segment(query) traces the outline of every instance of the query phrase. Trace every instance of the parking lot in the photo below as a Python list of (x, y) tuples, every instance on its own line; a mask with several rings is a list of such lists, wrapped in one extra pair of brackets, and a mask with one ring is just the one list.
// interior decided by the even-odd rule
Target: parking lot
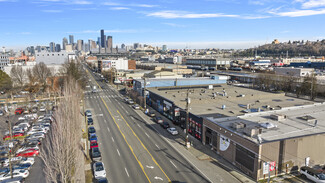
[[(0, 182), (8, 180), (11, 176), (9, 162), (12, 164), (13, 177), (17, 179), (22, 179), (26, 182), (46, 182), (41, 159), (39, 157), (41, 146), (47, 145), (42, 143), (43, 139), (46, 138), (46, 134), (50, 131), (52, 121), (54, 120), (53, 115), (53, 109), (55, 110), (54, 102), (48, 101), (41, 101), (35, 100), (35, 101), (27, 103), (10, 104), (6, 106), (1, 104), (0, 109), (3, 115), (0, 115), (0, 132), (1, 136), (0, 153), (0, 161), (1, 165), (0, 172)], [(8, 130), (10, 126), (11, 131)]]

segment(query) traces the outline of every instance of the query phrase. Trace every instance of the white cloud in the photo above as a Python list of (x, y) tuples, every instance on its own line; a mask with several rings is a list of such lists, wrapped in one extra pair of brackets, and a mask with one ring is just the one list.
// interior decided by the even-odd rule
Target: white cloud
[(78, 11), (85, 11), (92, 10), (96, 10), (96, 8), (74, 8), (71, 10)]
[(190, 13), (182, 11), (157, 11), (159, 12), (148, 13), (147, 16), (157, 17), (162, 18), (170, 19), (181, 18), (208, 18), (225, 17), (240, 17), (237, 15), (231, 15), (219, 13), (206, 13), (200, 14), (194, 13)]
[(325, 9), (319, 9), (317, 10), (297, 10), (285, 12), (281, 12), (271, 11), (269, 13), (280, 16), (289, 17), (298, 17), (307, 16), (318, 15), (325, 14)]
[(303, 8), (307, 9), (310, 8), (315, 8), (324, 7), (325, 5), (325, 0), (307, 0), (309, 1), (303, 2), (302, 7)]
[(258, 5), (263, 5), (266, 4), (262, 1), (256, 0), (250, 0), (249, 3), (249, 4)]
[(63, 11), (61, 10), (42, 10), (42, 12), (49, 13), (61, 13)]
[(76, 1), (72, 1), (71, 4), (75, 4), (84, 5), (94, 4), (92, 3), (94, 2), (82, 0), (78, 0)]
[(158, 5), (142, 4), (132, 4), (129, 6), (141, 7), (148, 8), (157, 7)]
[(131, 8), (123, 7), (113, 7), (109, 9), (114, 10), (127, 10)]
[(168, 23), (163, 23), (161, 24), (167, 25), (173, 27), (187, 27), (185, 25), (173, 23), (170, 23), (166, 22)]

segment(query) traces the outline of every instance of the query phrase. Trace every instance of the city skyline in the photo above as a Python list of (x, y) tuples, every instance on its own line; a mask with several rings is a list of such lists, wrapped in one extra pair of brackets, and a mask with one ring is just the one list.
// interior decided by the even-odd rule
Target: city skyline
[(61, 43), (63, 38), (73, 34), (75, 41), (79, 39), (86, 40), (90, 39), (96, 40), (101, 29), (104, 29), (106, 34), (114, 37), (113, 47), (123, 44), (130, 45), (138, 42), (160, 47), (165, 44), (170, 48), (249, 48), (271, 42), (274, 38), (282, 42), (290, 40), (310, 40), (325, 39), (322, 30), (325, 26), (321, 23), (325, 15), (325, 2), (321, 0), (300, 0), (282, 1), (256, 0), (242, 1), (206, 0), (191, 2), (181, 0), (176, 3), (167, 0), (151, 1), (136, 1), (130, 4), (122, 0), (111, 1), (103, 0), (37, 0), (33, 1), (11, 0), (0, 0), (0, 21), (4, 28), (0, 30), (0, 45), (9, 48), (21, 48), (32, 45), (47, 45), (51, 42)]

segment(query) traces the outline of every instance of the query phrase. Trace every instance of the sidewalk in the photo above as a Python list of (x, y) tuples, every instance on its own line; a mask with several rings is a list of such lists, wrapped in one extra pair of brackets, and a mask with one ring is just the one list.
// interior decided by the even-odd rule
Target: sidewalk
[[(227, 180), (222, 177), (229, 177), (229, 173), (234, 178), (238, 180), (238, 182), (251, 183), (255, 182), (242, 173), (238, 170), (237, 170), (235, 166), (225, 160), (217, 154), (210, 150), (208, 146), (204, 146), (201, 142), (189, 135), (189, 140), (192, 144), (192, 147), (188, 149), (184, 146), (185, 142), (185, 135), (180, 127), (172, 125), (172, 124), (168, 119), (161, 115), (159, 115), (163, 117), (164, 121), (169, 121), (170, 124), (178, 129), (179, 135), (175, 138), (171, 140), (166, 138), (161, 135), (164, 140), (166, 141), (177, 151), (201, 173), (205, 177), (212, 182), (232, 182), (235, 180)], [(147, 123), (154, 124), (151, 119), (151, 118), (146, 115), (140, 110), (136, 110), (137, 114)], [(161, 128), (157, 129), (153, 128), (160, 134), (165, 133), (166, 130)]]

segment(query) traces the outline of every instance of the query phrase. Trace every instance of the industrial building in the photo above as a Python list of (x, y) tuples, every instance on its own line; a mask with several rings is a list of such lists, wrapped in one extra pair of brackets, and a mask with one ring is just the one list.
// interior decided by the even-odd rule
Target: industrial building
[[(72, 52), (64, 51), (63, 50), (59, 52), (51, 52), (43, 51), (39, 52), (35, 55), (35, 59), (36, 63), (38, 63), (42, 62), (48, 65), (51, 64), (63, 64), (68, 61), (75, 60), (76, 60), (76, 56), (75, 52)], [(65, 46), (68, 47), (68, 45)]]
[[(289, 97), (282, 93), (271, 93), (240, 87), (225, 84), (207, 85), (199, 85), (187, 84), (186, 86), (150, 87), (147, 88), (147, 104), (152, 107), (175, 123), (185, 128), (186, 106), (187, 91), (189, 94), (190, 101), (189, 108), (189, 134), (208, 146), (214, 151), (233, 164), (255, 180), (263, 179), (265, 172), (263, 169), (270, 162), (276, 164), (275, 170), (271, 172), (272, 176), (279, 174), (298, 170), (299, 167), (309, 163), (309, 165), (324, 164), (325, 157), (324, 153), (325, 147), (324, 137), (325, 131), (325, 122), (324, 118), (325, 104), (320, 104), (305, 100)], [(141, 91), (135, 82), (134, 89)], [(153, 81), (149, 80), (149, 87)], [(159, 85), (168, 85), (164, 82)]]
[(223, 67), (230, 66), (231, 60), (228, 58), (187, 58), (185, 62), (187, 64), (185, 65), (194, 66), (201, 66), (208, 67), (210, 69), (217, 69), (221, 67)]
[(311, 76), (314, 71), (314, 69), (312, 68), (302, 68), (286, 67), (275, 67), (274, 70), (275, 74), (278, 75), (291, 76), (296, 77), (300, 77)]

